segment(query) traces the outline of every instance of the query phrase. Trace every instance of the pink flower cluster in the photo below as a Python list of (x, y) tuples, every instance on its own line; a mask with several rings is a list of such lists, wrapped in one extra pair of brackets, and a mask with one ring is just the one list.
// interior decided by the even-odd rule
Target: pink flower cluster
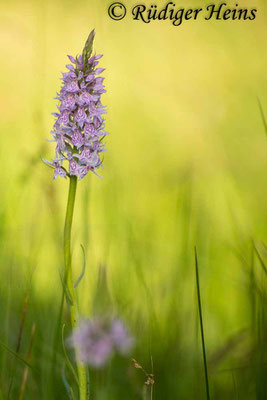
[[(63, 83), (61, 89), (56, 98), (59, 102), (57, 113), (52, 113), (55, 117), (55, 122), (51, 133), (53, 137), (52, 141), (56, 143), (55, 157), (52, 162), (44, 160), (48, 165), (54, 168), (54, 179), (59, 176), (74, 175), (81, 179), (86, 176), (89, 171), (95, 172), (102, 164), (100, 154), (105, 151), (103, 139), (107, 134), (103, 116), (106, 112), (105, 108), (101, 102), (101, 95), (106, 92), (103, 84), (104, 78), (98, 75), (102, 73), (104, 69), (97, 66), (102, 55), (95, 55), (90, 58), (86, 57), (86, 47), (82, 55), (76, 58), (68, 56), (72, 64), (65, 65), (68, 71), (63, 73), (62, 79)], [(64, 163), (68, 163), (68, 169), (65, 168)], [(89, 53), (91, 56), (91, 47)]]

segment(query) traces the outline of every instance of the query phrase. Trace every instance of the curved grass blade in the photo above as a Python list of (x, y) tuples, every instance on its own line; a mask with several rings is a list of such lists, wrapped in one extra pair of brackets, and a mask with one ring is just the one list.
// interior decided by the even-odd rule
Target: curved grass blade
[(75, 396), (72, 388), (68, 382), (65, 374), (65, 366), (63, 366), (62, 371), (62, 379), (67, 392), (70, 400), (77, 400)]
[(66, 284), (66, 279), (61, 269), (59, 271), (63, 289), (66, 297), (66, 299), (68, 303), (68, 304), (72, 305), (73, 304), (73, 300), (70, 292)]
[(78, 279), (74, 285), (74, 288), (78, 288), (77, 287), (82, 279), (84, 275), (86, 267), (86, 260), (85, 251), (83, 246), (82, 244), (80, 245), (83, 253), (83, 266), (82, 271)]
[(201, 300), (200, 289), (199, 277), (198, 262), (197, 249), (195, 246), (195, 264), (196, 280), (197, 290), (198, 306), (199, 314), (200, 326), (201, 334), (202, 348), (204, 367), (205, 376), (206, 390), (207, 400), (210, 400), (209, 382), (208, 377), (208, 371), (205, 346), (204, 330), (202, 312)]

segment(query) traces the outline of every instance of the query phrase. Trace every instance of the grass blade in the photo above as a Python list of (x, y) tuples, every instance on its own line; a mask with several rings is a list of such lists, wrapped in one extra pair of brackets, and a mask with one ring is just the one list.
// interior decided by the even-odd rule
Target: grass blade
[(35, 370), (32, 366), (17, 353), (10, 348), (4, 343), (0, 341), (0, 345), (6, 350), (10, 353), (17, 359), (30, 368)]
[(198, 262), (197, 249), (195, 246), (195, 264), (196, 280), (197, 290), (198, 306), (199, 314), (200, 326), (201, 334), (202, 348), (204, 367), (205, 376), (206, 390), (207, 400), (210, 400), (209, 386), (208, 373), (207, 363), (205, 345), (204, 332), (203, 321), (202, 312), (201, 301), (200, 290), (199, 277)]
[(234, 389), (235, 395), (236, 400), (239, 400), (239, 397), (238, 393), (236, 380), (235, 376), (235, 372), (233, 370), (232, 372), (232, 376)]
[(267, 275), (267, 268), (264, 261), (259, 252), (254, 242), (254, 249), (258, 259), (263, 270), (266, 275)]
[(54, 332), (53, 343), (53, 356), (51, 365), (50, 378), (48, 381), (47, 398), (51, 398), (52, 397), (53, 389), (56, 385), (56, 374), (55, 372), (57, 364), (58, 358), (58, 353), (59, 345), (61, 342), (61, 327), (63, 311), (64, 307), (65, 293), (63, 286), (62, 288), (62, 292), (61, 296), (60, 305), (56, 321), (56, 324)]
[(78, 376), (77, 375), (75, 370), (67, 354), (64, 342), (64, 335), (65, 323), (62, 327), (62, 344), (65, 357), (67, 364), (68, 367), (71, 372), (72, 373), (77, 384), (79, 386)]
[(67, 392), (70, 400), (76, 400), (76, 397), (75, 396), (72, 388), (68, 382), (65, 374), (65, 366), (63, 366), (62, 371), (62, 379)]
[[(28, 378), (29, 368), (30, 367), (26, 366), (24, 371), (22, 384), (21, 387), (19, 398), (19, 400), (23, 400), (25, 390)], [(33, 324), (31, 334), (30, 343), (27, 355), (27, 362), (29, 362), (30, 361), (33, 345), (35, 333), (35, 324)]]
[(78, 288), (77, 287), (82, 279), (84, 275), (86, 267), (86, 259), (84, 247), (83, 248), (82, 244), (80, 245), (83, 253), (83, 266), (82, 271), (78, 279), (74, 285), (74, 288)]
[[(26, 316), (27, 311), (28, 299), (28, 292), (26, 292), (24, 299), (24, 303), (22, 316), (20, 326), (17, 343), (16, 350), (17, 355), (19, 353), (22, 339), (24, 327), (24, 324)], [(13, 363), (12, 372), (10, 380), (7, 398), (8, 400), (11, 396), (12, 390), (14, 377), (16, 373), (16, 369), (17, 367), (15, 363)]]
[(258, 99), (258, 104), (262, 120), (264, 128), (264, 129), (267, 136), (267, 123), (263, 109), (262, 105), (258, 97), (257, 101)]

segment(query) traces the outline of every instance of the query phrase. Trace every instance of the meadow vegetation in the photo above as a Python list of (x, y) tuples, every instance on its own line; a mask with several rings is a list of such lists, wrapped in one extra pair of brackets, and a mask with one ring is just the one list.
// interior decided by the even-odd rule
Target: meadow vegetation
[[(78, 279), (83, 267), (82, 243), (86, 257), (85, 274), (77, 289), (81, 315), (87, 317), (107, 313), (118, 315), (126, 322), (137, 343), (128, 357), (115, 356), (102, 371), (90, 371), (90, 393), (93, 400), (149, 399), (152, 375), (154, 381), (153, 400), (207, 399), (199, 316), (194, 249), (196, 245), (210, 398), (217, 399), (264, 400), (267, 394), (266, 302), (267, 298), (267, 141), (262, 115), (267, 113), (266, 3), (262, 0), (255, 0), (253, 5), (260, 9), (255, 21), (190, 21), (178, 28), (159, 21), (144, 25), (132, 20), (112, 21), (106, 13), (108, 2), (58, 0), (43, 2), (14, 0), (0, 5), (2, 61), (0, 67), (1, 98), (0, 143), (1, 164), (0, 241), (0, 400), (13, 399), (68, 399), (67, 383), (72, 381), (62, 344), (62, 324), (65, 323), (64, 338), (68, 338), (70, 327), (69, 315), (62, 303), (63, 293), (60, 276), (63, 265), (63, 228), (68, 185), (64, 179), (53, 182), (51, 170), (43, 165), (41, 159), (53, 156), (51, 146), (45, 141), (52, 127), (56, 101), (52, 99), (59, 88), (60, 71), (67, 62), (66, 54), (78, 54), (91, 28), (96, 28), (95, 50), (104, 54), (107, 93), (102, 98), (108, 109), (106, 129), (109, 133), (101, 180), (93, 175), (78, 183), (72, 243), (74, 276)], [(66, 347), (69, 357), (73, 359), (72, 350)], [(145, 369), (137, 368), (132, 358)], [(192, 8), (200, 5), (192, 0)], [(244, 7), (252, 5), (244, 0)]]

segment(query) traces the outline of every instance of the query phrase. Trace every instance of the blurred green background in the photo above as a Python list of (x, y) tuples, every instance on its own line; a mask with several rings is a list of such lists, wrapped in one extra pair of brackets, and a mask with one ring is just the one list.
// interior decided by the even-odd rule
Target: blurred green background
[[(52, 172), (40, 159), (53, 157), (53, 145), (46, 142), (53, 124), (51, 113), (56, 110), (55, 95), (60, 86), (60, 75), (68, 61), (66, 54), (79, 54), (91, 29), (96, 28), (95, 51), (104, 54), (101, 64), (105, 70), (107, 92), (102, 100), (107, 106), (106, 127), (109, 133), (102, 180), (93, 175), (79, 182), (73, 228), (74, 273), (79, 277), (83, 261), (80, 243), (85, 247), (87, 264), (85, 276), (79, 287), (79, 300), (83, 317), (107, 311), (123, 317), (136, 339), (136, 346), (131, 355), (152, 373), (151, 356), (155, 373), (154, 399), (169, 400), (206, 399), (194, 273), (194, 245), (198, 247), (201, 291), (211, 394), (211, 399), (266, 399), (267, 350), (266, 345), (266, 291), (267, 191), (267, 143), (257, 97), (267, 115), (267, 5), (265, 0), (242, 0), (238, 6), (258, 9), (256, 21), (188, 21), (175, 28), (168, 20), (146, 24), (130, 19), (130, 8), (137, 2), (127, 0), (128, 15), (121, 21), (113, 21), (107, 16), (108, 1), (1, 1), (0, 17), (1, 62), (0, 66), (1, 152), (0, 255), (0, 399), (19, 399), (25, 366), (11, 351), (16, 351), (26, 294), (28, 298), (19, 355), (27, 359), (33, 323), (36, 327), (30, 360), (31, 366), (24, 395), (24, 399), (68, 399), (62, 380), (63, 354), (57, 324), (62, 292), (59, 270), (63, 266), (62, 237), (68, 185), (64, 179), (52, 181)], [(129, 358), (113, 359), (104, 371), (92, 374), (92, 399), (142, 399), (145, 376), (133, 367)], [(182, 1), (176, 6), (203, 7), (211, 1)], [(68, 326), (68, 314), (65, 310), (64, 319)], [(228, 1), (232, 8), (237, 2)]]

